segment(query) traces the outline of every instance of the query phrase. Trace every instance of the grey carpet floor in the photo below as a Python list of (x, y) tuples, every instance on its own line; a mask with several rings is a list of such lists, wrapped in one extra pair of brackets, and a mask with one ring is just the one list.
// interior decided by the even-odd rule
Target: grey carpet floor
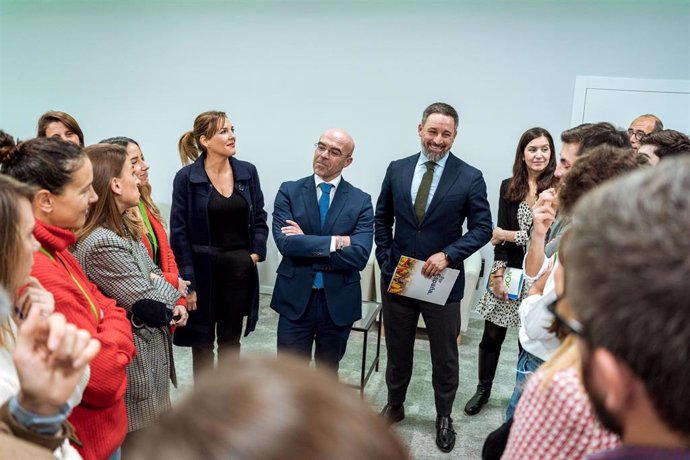
[[(453, 417), (457, 438), (455, 449), (449, 454), (442, 453), (435, 445), (435, 413), (431, 375), (431, 366), (428, 342), (422, 338), (416, 339), (413, 376), (408, 391), (405, 407), (406, 418), (392, 428), (409, 448), (412, 457), (416, 459), (480, 459), (483, 442), (487, 435), (501, 424), (504, 412), (513, 390), (517, 357), (517, 329), (509, 329), (504, 345), (490, 401), (480, 414), (470, 417), (463, 413), (464, 404), (474, 392), (477, 381), (477, 349), (483, 330), (483, 320), (473, 313), (470, 319), (468, 330), (462, 337), (460, 348), (460, 383), (454, 406)], [(256, 353), (276, 355), (276, 342), (277, 314), (268, 307), (270, 296), (262, 295), (259, 321), (256, 331), (242, 339), (242, 357)], [(361, 333), (353, 332), (350, 338), (346, 355), (340, 365), (340, 380), (346, 383), (359, 383), (363, 339)], [(381, 371), (373, 373), (365, 389), (364, 398), (377, 413), (386, 402), (385, 367), (386, 357), (385, 336), (381, 345)], [(179, 385), (172, 395), (174, 402), (192, 388), (191, 351), (187, 348), (175, 347), (174, 351)], [(369, 334), (368, 349), (369, 360), (373, 359), (376, 343), (376, 333)]]

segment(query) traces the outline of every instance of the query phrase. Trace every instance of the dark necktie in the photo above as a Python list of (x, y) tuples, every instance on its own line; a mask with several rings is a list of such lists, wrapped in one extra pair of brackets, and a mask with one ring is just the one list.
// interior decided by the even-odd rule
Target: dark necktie
[(425, 165), (427, 169), (422, 178), (414, 203), (414, 208), (418, 223), (422, 221), (424, 216), (429, 195), (433, 177), (434, 170), (436, 166), (436, 163), (432, 161), (426, 161)]
[[(319, 201), (320, 221), (321, 229), (324, 226), (329, 207), (330, 201), (330, 193), (333, 186), (334, 185), (323, 182), (324, 183), (319, 184), (322, 193)], [(316, 272), (314, 283), (314, 288), (320, 289), (324, 287), (323, 280), (323, 276), (321, 272)]]

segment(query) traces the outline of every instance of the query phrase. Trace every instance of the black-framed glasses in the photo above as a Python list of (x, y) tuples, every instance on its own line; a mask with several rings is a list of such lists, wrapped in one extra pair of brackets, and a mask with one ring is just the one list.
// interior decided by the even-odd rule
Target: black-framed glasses
[(566, 297), (563, 295), (555, 297), (557, 298), (547, 306), (548, 311), (552, 313), (558, 325), (569, 333), (572, 333), (580, 337), (585, 338), (584, 326), (577, 320), (564, 316), (558, 312), (557, 307), (558, 303)]
[(314, 143), (317, 151), (321, 154), (327, 153), (330, 157), (339, 158), (350, 156), (345, 154), (338, 149), (334, 148), (330, 148), (321, 142)]
[(634, 137), (637, 141), (641, 141), (643, 138), (647, 136), (647, 133), (643, 131), (639, 130), (636, 131), (632, 129), (628, 129), (627, 131), (630, 138)]

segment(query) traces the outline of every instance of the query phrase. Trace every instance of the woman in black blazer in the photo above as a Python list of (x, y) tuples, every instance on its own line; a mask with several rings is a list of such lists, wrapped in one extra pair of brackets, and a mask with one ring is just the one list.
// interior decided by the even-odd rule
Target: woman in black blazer
[(265, 259), (268, 230), (263, 197), (256, 168), (250, 163), (236, 159), (234, 127), (224, 112), (213, 111), (200, 114), (195, 120), (193, 129), (182, 136), (179, 143), (180, 157), (197, 160), (182, 168), (175, 177), (170, 222), (171, 245), (182, 277), (191, 282), (187, 299), (191, 314), (187, 327), (175, 331), (174, 342), (177, 346), (192, 346), (194, 377), (203, 365), (213, 363), (213, 343), (218, 340), (219, 349), (239, 352), (244, 317), (248, 317), (244, 335), (253, 331), (257, 323), (259, 306), (259, 289), (257, 263)]
[(465, 413), (472, 415), (478, 414), (489, 398), (502, 344), (505, 338), (507, 327), (520, 327), (520, 321), (518, 311), (521, 300), (527, 292), (527, 287), (523, 286), (521, 296), (516, 300), (509, 299), (503, 280), (503, 275), (506, 267), (522, 268), (528, 237), (528, 230), (532, 223), (531, 208), (536, 201), (539, 192), (552, 186), (556, 164), (553, 140), (549, 132), (542, 128), (534, 127), (523, 133), (517, 146), (513, 168), (513, 177), (504, 180), (500, 188), (498, 220), (491, 242), (495, 246), (493, 267), (491, 271), (494, 281), (479, 301), (477, 310), (485, 319), (483, 336), (479, 346), (478, 373), (479, 381), (476, 392), (465, 406)]

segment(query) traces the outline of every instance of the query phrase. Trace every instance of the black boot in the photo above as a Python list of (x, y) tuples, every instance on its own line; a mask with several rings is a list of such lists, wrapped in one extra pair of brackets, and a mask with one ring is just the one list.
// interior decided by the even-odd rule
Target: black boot
[(464, 410), (467, 415), (475, 415), (479, 413), (484, 405), (488, 402), (491, 392), (492, 385), (498, 363), (500, 352), (489, 352), (480, 348), (478, 358), (478, 367), (479, 383), (476, 392), (466, 404)]

